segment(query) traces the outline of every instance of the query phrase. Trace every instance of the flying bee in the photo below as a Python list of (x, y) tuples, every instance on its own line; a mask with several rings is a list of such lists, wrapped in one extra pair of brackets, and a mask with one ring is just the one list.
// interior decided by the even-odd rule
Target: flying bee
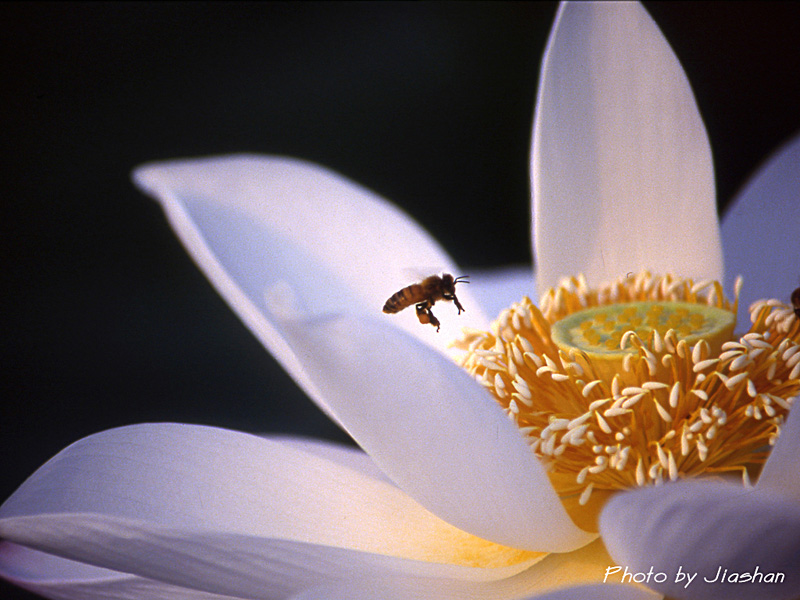
[(455, 278), (449, 274), (429, 276), (420, 282), (408, 286), (393, 294), (386, 302), (383, 307), (383, 312), (389, 314), (397, 313), (415, 303), (417, 317), (422, 324), (430, 324), (436, 327), (438, 333), (440, 326), (440, 321), (431, 313), (431, 308), (437, 300), (453, 301), (458, 310), (458, 314), (465, 310), (460, 303), (455, 294), (455, 284), (460, 283), (469, 283), (468, 276), (462, 276)]
[(793, 306), (794, 312), (797, 318), (800, 319), (800, 287), (792, 291), (791, 298), (791, 302)]

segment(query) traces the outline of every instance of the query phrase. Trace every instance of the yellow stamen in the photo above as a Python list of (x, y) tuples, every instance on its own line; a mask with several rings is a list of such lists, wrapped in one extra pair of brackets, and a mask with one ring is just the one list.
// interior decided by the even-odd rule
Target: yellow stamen
[(576, 523), (590, 530), (605, 499), (616, 490), (703, 475), (738, 474), (746, 482), (758, 471), (768, 452), (764, 449), (775, 442), (794, 396), (800, 393), (800, 323), (791, 307), (771, 299), (751, 306), (752, 327), (742, 338), (733, 338), (737, 302), (725, 300), (720, 284), (710, 281), (696, 283), (671, 276), (656, 277), (645, 272), (590, 290), (581, 276), (567, 280), (543, 297), (540, 310), (527, 298), (501, 313), (489, 332), (469, 332), (456, 345), (466, 352), (462, 365), (488, 388), (527, 438), (532, 449), (546, 464), (550, 479)]

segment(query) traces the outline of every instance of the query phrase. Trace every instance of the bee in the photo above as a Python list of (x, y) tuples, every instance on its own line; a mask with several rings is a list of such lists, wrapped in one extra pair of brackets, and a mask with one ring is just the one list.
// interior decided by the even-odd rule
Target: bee
[(455, 284), (460, 283), (469, 283), (468, 276), (462, 276), (455, 278), (449, 274), (431, 275), (420, 282), (408, 286), (393, 294), (386, 302), (383, 307), (383, 312), (389, 314), (397, 313), (415, 303), (417, 317), (421, 324), (430, 324), (436, 327), (438, 333), (440, 326), (440, 321), (431, 313), (431, 308), (437, 300), (453, 301), (458, 310), (458, 314), (465, 310), (460, 303), (455, 294)]
[(797, 318), (800, 319), (800, 287), (792, 291), (791, 298), (791, 302), (793, 306), (794, 312)]

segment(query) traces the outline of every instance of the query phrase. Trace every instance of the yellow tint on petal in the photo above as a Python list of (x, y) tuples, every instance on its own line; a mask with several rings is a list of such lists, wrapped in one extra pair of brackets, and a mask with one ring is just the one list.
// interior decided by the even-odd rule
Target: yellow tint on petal
[[(418, 552), (412, 552), (406, 557), (429, 562), (451, 564), (474, 568), (498, 570), (497, 576), (502, 571), (504, 577), (523, 571), (546, 557), (549, 553), (528, 551), (508, 547), (483, 539), (460, 530), (443, 521), (439, 521), (438, 525), (428, 530), (426, 536), (435, 541), (426, 548), (420, 547)], [(415, 532), (415, 537), (419, 537), (419, 532)]]
[(360, 522), (350, 524), (343, 536), (336, 535), (325, 540), (325, 533), (320, 533), (314, 542), (347, 548), (354, 550), (456, 568), (446, 574), (455, 579), (478, 581), (486, 581), (504, 579), (524, 571), (547, 556), (547, 552), (536, 552), (514, 548), (486, 540), (453, 526), (426, 509), (393, 485), (378, 481), (363, 482), (363, 492), (378, 501), (370, 503), (371, 510), (365, 505)]
[[(526, 577), (530, 576), (535, 577), (536, 585), (532, 591), (542, 593), (575, 586), (603, 583), (607, 568), (618, 565), (609, 554), (599, 539), (575, 551), (567, 553), (552, 553), (533, 567)], [(606, 583), (611, 584), (619, 584), (622, 571), (609, 577)], [(650, 591), (654, 599), (663, 597), (639, 584), (631, 584), (635, 588)]]

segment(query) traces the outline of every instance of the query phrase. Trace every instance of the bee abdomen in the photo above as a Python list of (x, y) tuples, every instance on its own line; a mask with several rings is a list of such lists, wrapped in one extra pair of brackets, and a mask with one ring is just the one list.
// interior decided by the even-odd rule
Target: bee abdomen
[(409, 286), (395, 293), (387, 300), (382, 309), (384, 313), (397, 313), (415, 302), (418, 295), (415, 289), (421, 287), (417, 284)]

